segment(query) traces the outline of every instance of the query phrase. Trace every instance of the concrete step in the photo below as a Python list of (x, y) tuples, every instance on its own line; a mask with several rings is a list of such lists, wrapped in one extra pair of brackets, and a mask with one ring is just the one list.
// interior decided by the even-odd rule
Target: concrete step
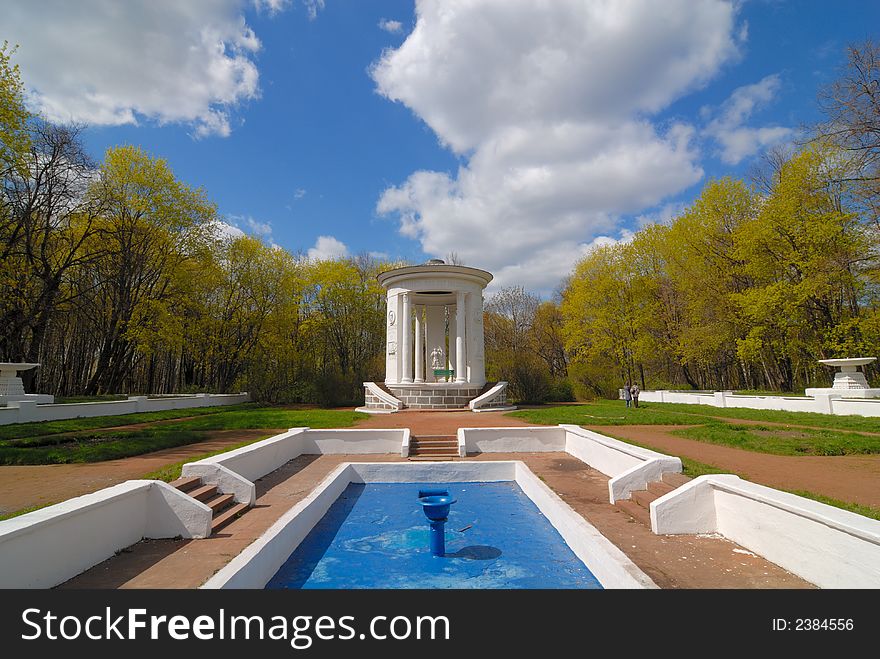
[(616, 506), (635, 520), (650, 528), (650, 514), (649, 510), (641, 506), (637, 503), (631, 500), (621, 500), (616, 502)]
[(212, 533), (214, 533), (228, 524), (247, 510), (248, 506), (243, 503), (236, 503), (214, 517), (212, 523)]
[(658, 498), (677, 488), (672, 485), (662, 481), (656, 481), (647, 484), (647, 491), (655, 495), (655, 498)]
[(682, 474), (678, 473), (665, 473), (663, 476), (663, 483), (670, 485), (675, 489), (689, 482), (691, 478)]
[(182, 477), (168, 483), (173, 487), (183, 492), (187, 492), (201, 485), (201, 477), (196, 476), (194, 477)]
[(215, 515), (231, 505), (235, 502), (233, 494), (218, 494), (204, 503), (210, 507)]
[(436, 455), (426, 455), (418, 456), (410, 455), (407, 460), (414, 461), (451, 461), (459, 458), (458, 454)]
[(445, 450), (458, 452), (458, 443), (429, 443), (425, 444), (417, 443), (410, 443), (410, 450)]
[(410, 454), (421, 455), (451, 454), (458, 455), (457, 447), (415, 447), (410, 446)]
[(427, 442), (442, 441), (450, 441), (457, 442), (457, 435), (411, 435), (411, 441), (423, 441)]
[(631, 501), (649, 510), (650, 503), (660, 496), (649, 490), (631, 491)]
[(203, 485), (192, 490), (187, 493), (190, 496), (202, 502), (205, 502), (215, 496), (218, 492), (218, 487), (215, 485)]

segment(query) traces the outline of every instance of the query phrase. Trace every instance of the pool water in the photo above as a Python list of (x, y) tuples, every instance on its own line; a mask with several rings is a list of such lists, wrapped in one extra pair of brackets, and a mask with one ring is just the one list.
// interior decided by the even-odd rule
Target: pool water
[[(602, 588), (597, 579), (569, 548), (562, 537), (514, 481), (486, 483), (386, 483), (350, 484), (265, 587), (270, 589), (371, 588), (409, 589), (430, 588), (526, 589), (531, 588)], [(446, 525), (446, 556), (434, 557), (429, 550), (429, 525), (417, 498), (419, 489), (446, 488), (457, 503), (453, 504)]]

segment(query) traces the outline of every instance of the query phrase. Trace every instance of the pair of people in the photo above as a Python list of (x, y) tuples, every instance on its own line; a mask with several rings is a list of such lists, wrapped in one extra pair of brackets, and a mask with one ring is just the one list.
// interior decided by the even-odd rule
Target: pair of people
[(628, 382), (623, 390), (624, 398), (627, 407), (633, 407), (638, 408), (638, 399), (640, 391), (638, 385), (634, 383), (631, 386)]

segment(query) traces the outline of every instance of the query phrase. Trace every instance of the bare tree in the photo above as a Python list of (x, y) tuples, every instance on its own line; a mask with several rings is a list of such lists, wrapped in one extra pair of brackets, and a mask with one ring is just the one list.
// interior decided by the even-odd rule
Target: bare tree
[(820, 91), (819, 104), (827, 120), (816, 127), (817, 139), (829, 140), (842, 149), (846, 159), (845, 173), (839, 176), (840, 182), (851, 184), (854, 200), (865, 217), (880, 224), (880, 45), (869, 39), (862, 44), (850, 45), (847, 50), (847, 63), (839, 78)]

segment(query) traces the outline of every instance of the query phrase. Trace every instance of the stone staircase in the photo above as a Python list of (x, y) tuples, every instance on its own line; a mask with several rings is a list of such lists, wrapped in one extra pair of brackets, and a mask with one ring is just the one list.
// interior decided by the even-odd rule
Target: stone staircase
[(663, 475), (662, 481), (649, 483), (646, 490), (632, 491), (630, 500), (621, 500), (616, 502), (616, 506), (635, 520), (651, 528), (650, 513), (650, 503), (656, 499), (692, 480), (683, 474), (668, 473)]
[(409, 460), (414, 461), (445, 461), (459, 458), (457, 437), (453, 435), (423, 435), (423, 436), (410, 436), (410, 445)]
[(213, 515), (211, 533), (215, 533), (245, 512), (248, 508), (247, 504), (235, 502), (233, 495), (220, 493), (216, 485), (204, 485), (200, 477), (182, 477), (169, 484), (189, 496), (208, 505), (212, 510)]

